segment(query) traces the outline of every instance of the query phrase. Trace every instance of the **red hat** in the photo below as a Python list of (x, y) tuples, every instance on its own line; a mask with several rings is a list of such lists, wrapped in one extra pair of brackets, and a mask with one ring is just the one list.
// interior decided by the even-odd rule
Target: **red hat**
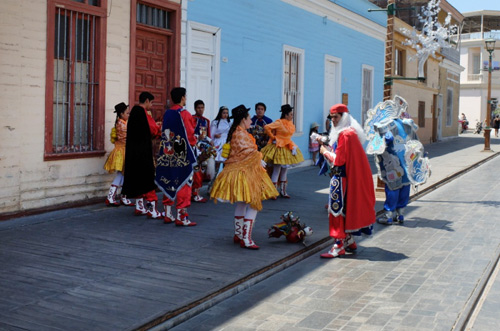
[(347, 106), (343, 104), (334, 104), (330, 109), (330, 114), (338, 113), (342, 113), (349, 112)]

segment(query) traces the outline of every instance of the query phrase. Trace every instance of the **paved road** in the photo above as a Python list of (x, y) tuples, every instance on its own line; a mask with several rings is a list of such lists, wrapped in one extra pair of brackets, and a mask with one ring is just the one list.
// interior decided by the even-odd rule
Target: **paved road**
[[(259, 213), (253, 239), (262, 247), (259, 251), (243, 250), (232, 244), (232, 206), (225, 204), (195, 204), (191, 210), (192, 218), (200, 224), (193, 228), (178, 228), (155, 221), (133, 216), (131, 207), (109, 208), (98, 205), (63, 210), (0, 222), (0, 329), (13, 330), (105, 330), (132, 329), (155, 325), (162, 321), (175, 325), (214, 305), (223, 299), (243, 291), (262, 280), (310, 255), (314, 261), (319, 252), (328, 246), (324, 190), (328, 184), (328, 178), (316, 176), (317, 169), (311, 167), (295, 168), (290, 173), (290, 200), (265, 201), (263, 212)], [(459, 138), (427, 146), (432, 163), (433, 175), (424, 188), (432, 189), (444, 179), (494, 155), (482, 152), (482, 137), (467, 133)], [(307, 243), (308, 247), (289, 244), (283, 240), (267, 238), (267, 229), (278, 220), (279, 215), (291, 209), (314, 229), (314, 234)], [(407, 247), (420, 248), (420, 242), (411, 233), (395, 240), (403, 240), (406, 244), (401, 252), (393, 247), (381, 249), (384, 245), (363, 246), (357, 258), (338, 261), (355, 265), (363, 261), (362, 256), (373, 256), (373, 269), (391, 267), (408, 260)], [(477, 252), (481, 251), (479, 234), (470, 245)], [(500, 152), (500, 139), (492, 139), (492, 148)], [(425, 245), (433, 244), (437, 250), (441, 242), (424, 240)], [(375, 261), (388, 253), (391, 261)], [(397, 230), (381, 231), (374, 239)], [(467, 188), (470, 183), (462, 183), (457, 189)], [(428, 236), (436, 236), (437, 231), (429, 231)], [(383, 200), (377, 202), (377, 209), (381, 209)], [(482, 306), (487, 308), (491, 301), (486, 300)], [(483, 315), (479, 314), (475, 321), (482, 321)], [(475, 210), (475, 204), (468, 204), (470, 210)], [(491, 287), (492, 294), (497, 287)]]
[[(357, 253), (341, 259), (325, 260), (315, 255), (275, 275), (172, 329), (172, 331), (195, 330), (420, 330), (450, 330), (469, 309), (480, 279), (491, 270), (491, 262), (497, 260), (500, 252), (499, 214), (500, 210), (500, 181), (490, 179), (500, 166), (500, 157), (491, 161), (413, 202), (409, 206), (405, 226), (380, 227), (372, 238), (362, 240)], [(500, 278), (497, 277), (491, 288), (473, 325), (473, 330), (496, 330), (500, 321)]]

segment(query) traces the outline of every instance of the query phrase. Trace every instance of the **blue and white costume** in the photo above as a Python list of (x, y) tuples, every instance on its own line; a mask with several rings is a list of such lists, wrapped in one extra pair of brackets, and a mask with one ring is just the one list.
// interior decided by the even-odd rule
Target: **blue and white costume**
[(394, 99), (378, 103), (375, 108), (368, 111), (368, 118), (365, 124), (365, 132), (369, 141), (366, 150), (368, 154), (374, 154), (379, 177), (385, 184), (386, 200), (384, 204), (385, 214), (376, 220), (383, 224), (390, 224), (404, 221), (403, 209), (408, 205), (411, 184), (417, 186), (426, 182), (430, 174), (430, 164), (428, 158), (424, 154), (423, 145), (419, 142), (416, 132), (419, 128), (410, 118), (403, 118), (408, 106), (407, 101), (396, 95)]

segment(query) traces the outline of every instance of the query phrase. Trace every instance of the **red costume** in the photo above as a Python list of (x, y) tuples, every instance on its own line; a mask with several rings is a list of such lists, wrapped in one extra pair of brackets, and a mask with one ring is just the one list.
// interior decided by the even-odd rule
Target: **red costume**
[(330, 236), (336, 240), (331, 250), (327, 253), (321, 254), (322, 258), (333, 258), (345, 254), (345, 250), (354, 251), (357, 247), (352, 235), (357, 235), (362, 233), (371, 234), (371, 227), (375, 220), (375, 195), (372, 175), (368, 160), (360, 140), (360, 135), (363, 136), (363, 131), (359, 125), (350, 115), (346, 106), (342, 104), (332, 106), (329, 113), (337, 120), (336, 125), (331, 129), (330, 142), (333, 152), (323, 150), (322, 154), (333, 164), (333, 176), (331, 181), (329, 211), (329, 220)]
[(340, 132), (338, 137), (336, 150), (335, 151), (336, 157), (329, 153), (323, 154), (335, 166), (345, 166), (344, 188), (346, 188), (345, 197), (345, 216), (340, 215), (336, 216), (329, 214), (330, 226), (330, 236), (339, 239), (346, 239), (346, 233), (357, 231), (369, 226), (375, 222), (375, 197), (371, 170), (366, 155), (355, 130), (351, 127), (349, 127)]

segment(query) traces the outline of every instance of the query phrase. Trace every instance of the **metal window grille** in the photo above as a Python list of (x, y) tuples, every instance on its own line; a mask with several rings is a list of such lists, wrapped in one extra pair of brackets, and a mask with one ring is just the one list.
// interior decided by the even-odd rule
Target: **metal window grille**
[(100, 0), (71, 0), (73, 1), (81, 3), (85, 3), (90, 5), (93, 6), (100, 6)]
[(362, 85), (362, 125), (363, 125), (366, 119), (367, 113), (370, 108), (371, 108), (372, 102), (372, 77), (373, 73), (372, 70), (368, 69), (363, 69)]
[(56, 9), (55, 30), (53, 107), (53, 137), (52, 141), (54, 153), (61, 153), (82, 152), (95, 150), (94, 134), (96, 106), (96, 92), (99, 84), (95, 71), (96, 51), (96, 25), (99, 18), (96, 16), (62, 8)]
[(299, 70), (300, 58), (300, 54), (298, 53), (286, 50), (285, 52), (284, 69), (284, 98), (285, 104), (288, 104), (294, 108), (294, 116), (293, 121), (296, 125), (298, 110), (297, 112), (298, 99), (300, 91), (299, 90), (299, 84), (300, 74)]
[(136, 9), (136, 19), (137, 23), (139, 23), (158, 28), (165, 29), (169, 29), (169, 13), (165, 10), (160, 9), (143, 4), (138, 3)]

